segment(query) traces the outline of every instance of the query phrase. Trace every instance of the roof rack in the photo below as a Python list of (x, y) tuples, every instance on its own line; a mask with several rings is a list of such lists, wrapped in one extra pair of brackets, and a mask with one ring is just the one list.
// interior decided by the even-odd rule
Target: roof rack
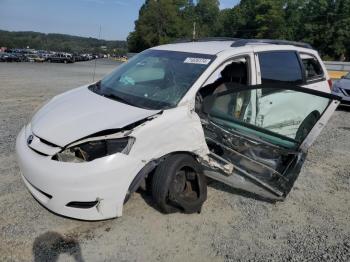
[(177, 39), (172, 42), (174, 44), (179, 43), (200, 42), (222, 41), (232, 41), (231, 47), (240, 47), (245, 46), (251, 44), (263, 44), (284, 45), (291, 45), (295, 46), (309, 49), (313, 49), (311, 45), (310, 44), (301, 42), (284, 40), (266, 39), (244, 39), (228, 37), (204, 37), (206, 38), (194, 39), (185, 38), (181, 39)]
[(240, 47), (245, 46), (249, 44), (265, 44), (284, 45), (291, 45), (304, 48), (313, 49), (311, 45), (307, 43), (293, 41), (283, 40), (262, 39), (237, 39), (232, 43), (231, 47)]
[(220, 41), (236, 41), (240, 40), (239, 38), (223, 37), (204, 37), (206, 38), (193, 39), (185, 38), (181, 39), (177, 39), (172, 42), (173, 44), (178, 43), (198, 42), (203, 42)]

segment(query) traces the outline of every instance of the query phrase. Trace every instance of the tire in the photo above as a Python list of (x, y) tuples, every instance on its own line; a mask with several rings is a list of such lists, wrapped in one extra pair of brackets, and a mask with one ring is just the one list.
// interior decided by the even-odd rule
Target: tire
[(297, 131), (295, 139), (300, 142), (302, 142), (314, 126), (320, 117), (321, 116), (319, 112), (316, 110), (314, 111), (312, 111), (303, 121), (300, 125)]
[(202, 172), (201, 167), (197, 161), (192, 156), (185, 154), (179, 154), (170, 156), (160, 163), (156, 169), (152, 181), (152, 196), (155, 203), (161, 211), (167, 214), (169, 213), (182, 212), (189, 214), (194, 213), (200, 213), (203, 204), (207, 197), (207, 188), (206, 179)]

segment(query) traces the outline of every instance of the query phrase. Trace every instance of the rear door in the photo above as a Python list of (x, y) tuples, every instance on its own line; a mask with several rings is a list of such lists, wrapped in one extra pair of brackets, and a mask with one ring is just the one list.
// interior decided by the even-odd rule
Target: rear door
[(265, 84), (268, 83), (290, 83), (303, 86), (303, 87), (328, 93), (331, 93), (330, 87), (327, 81), (327, 75), (317, 57), (312, 54), (304, 52), (299, 52), (292, 50), (276, 50), (274, 51), (269, 51), (257, 52), (255, 53), (260, 72), (259, 77), (260, 75), (259, 83)]
[[(335, 110), (339, 103), (338, 97), (328, 94), (300, 87), (291, 84), (277, 83), (270, 83), (254, 86), (241, 86), (236, 84), (228, 83), (231, 87), (226, 91), (209, 96), (204, 99), (202, 106), (203, 115), (202, 122), (208, 146), (211, 152), (209, 156), (208, 167), (215, 169), (219, 169), (223, 176), (229, 177), (235, 175), (241, 176), (267, 191), (278, 198), (283, 198), (289, 193), (299, 173), (308, 149), (316, 139)], [(218, 180), (226, 182), (217, 175)]]

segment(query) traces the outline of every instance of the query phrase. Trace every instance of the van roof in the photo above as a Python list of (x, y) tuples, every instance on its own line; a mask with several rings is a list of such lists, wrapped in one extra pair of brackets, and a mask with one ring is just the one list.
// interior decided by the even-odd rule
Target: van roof
[(213, 38), (209, 40), (190, 41), (186, 41), (177, 43), (169, 44), (154, 47), (151, 49), (158, 50), (162, 50), (183, 52), (196, 53), (212, 55), (215, 55), (223, 51), (230, 49), (243, 47), (248, 46), (254, 46), (269, 45), (274, 46), (278, 45), (291, 46), (303, 48), (313, 49), (309, 44), (291, 41), (281, 40), (259, 39), (235, 39), (227, 40), (227, 38), (221, 39)]
[(190, 42), (182, 43), (168, 44), (154, 47), (151, 49), (161, 50), (176, 51), (181, 52), (198, 53), (203, 54), (214, 55), (222, 51), (229, 49), (232, 43), (232, 41), (210, 41), (206, 42)]

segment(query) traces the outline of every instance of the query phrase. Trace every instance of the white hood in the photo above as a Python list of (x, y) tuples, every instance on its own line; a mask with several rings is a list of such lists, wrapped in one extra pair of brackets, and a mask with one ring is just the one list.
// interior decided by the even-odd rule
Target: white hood
[(35, 135), (52, 143), (63, 147), (70, 143), (92, 134), (105, 130), (122, 128), (137, 121), (144, 119), (159, 112), (154, 110), (148, 110), (132, 106), (109, 99), (94, 93), (85, 86), (65, 93), (54, 98), (37, 112), (33, 118), (31, 124), (32, 130)]

